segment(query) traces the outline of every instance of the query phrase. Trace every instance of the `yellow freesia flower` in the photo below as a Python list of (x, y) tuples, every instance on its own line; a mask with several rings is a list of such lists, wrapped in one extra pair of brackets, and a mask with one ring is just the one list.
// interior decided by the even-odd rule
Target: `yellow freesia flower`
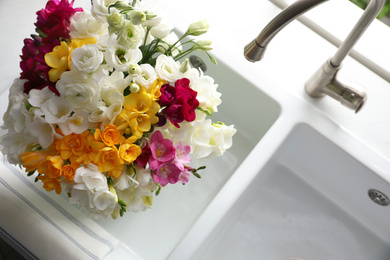
[(156, 124), (159, 119), (155, 114), (160, 110), (160, 106), (154, 99), (154, 95), (146, 92), (145, 88), (141, 86), (139, 93), (132, 93), (125, 97), (123, 108), (121, 112), (118, 116), (114, 124), (116, 125), (118, 130), (122, 133), (126, 131), (126, 129), (130, 128), (133, 135), (137, 136), (138, 139), (142, 137), (143, 133), (150, 130), (152, 124)]
[(71, 54), (73, 50), (82, 46), (86, 44), (93, 44), (97, 42), (96, 38), (90, 37), (92, 38), (80, 39), (74, 39), (69, 43), (62, 41), (60, 45), (54, 47), (52, 52), (47, 53), (44, 58), (47, 65), (52, 68), (49, 72), (49, 77), (50, 81), (55, 82), (61, 77), (62, 73), (70, 69)]
[(133, 144), (136, 140), (135, 136), (133, 136), (126, 140), (126, 142), (121, 144), (119, 148), (119, 154), (121, 159), (128, 164), (133, 163), (142, 152), (142, 150), (139, 145)]

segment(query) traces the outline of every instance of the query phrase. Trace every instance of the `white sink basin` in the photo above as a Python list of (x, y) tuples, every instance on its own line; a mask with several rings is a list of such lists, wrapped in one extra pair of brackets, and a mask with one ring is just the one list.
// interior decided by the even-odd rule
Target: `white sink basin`
[(279, 260), (365, 260), (369, 259), (382, 260), (390, 260), (390, 227), (388, 223), (390, 215), (390, 206), (382, 206), (373, 202), (368, 195), (369, 189), (376, 189), (390, 196), (390, 185), (386, 183), (370, 170), (311, 128), (305, 124), (297, 124), (270, 159), (204, 242), (196, 251), (192, 259), (256, 259)]
[[(128, 212), (123, 217), (114, 221), (110, 219), (97, 222), (116, 237), (143, 259), (165, 259), (179, 242), (185, 234), (235, 171), (280, 115), (280, 106), (271, 98), (231, 70), (223, 64), (216, 66), (208, 65), (209, 69), (206, 74), (212, 76), (219, 85), (218, 89), (222, 94), (222, 103), (218, 108), (218, 112), (212, 117), (212, 121), (222, 121), (228, 125), (234, 124), (237, 131), (233, 139), (234, 146), (221, 157), (205, 162), (207, 169), (199, 173), (203, 176), (200, 180), (194, 177), (185, 186), (173, 185), (165, 187), (155, 199), (151, 210), (139, 213)], [(261, 120), (250, 120), (254, 118)]]

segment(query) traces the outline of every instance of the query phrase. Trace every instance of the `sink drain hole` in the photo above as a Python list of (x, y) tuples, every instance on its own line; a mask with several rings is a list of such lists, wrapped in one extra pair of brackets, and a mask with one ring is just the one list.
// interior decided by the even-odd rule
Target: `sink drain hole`
[(388, 206), (390, 203), (390, 201), (388, 197), (383, 193), (382, 192), (375, 189), (370, 189), (368, 192), (368, 194), (372, 201), (373, 201), (378, 204), (382, 206)]
[(190, 62), (193, 67), (197, 69), (201, 69), (204, 73), (207, 69), (207, 67), (205, 63), (202, 59), (197, 56), (193, 55), (191, 55), (189, 59)]

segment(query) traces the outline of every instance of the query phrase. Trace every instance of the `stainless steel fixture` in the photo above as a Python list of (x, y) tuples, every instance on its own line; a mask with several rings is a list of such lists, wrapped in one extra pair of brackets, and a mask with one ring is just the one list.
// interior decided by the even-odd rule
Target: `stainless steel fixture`
[[(366, 93), (364, 89), (358, 85), (353, 85), (338, 75), (342, 62), (359, 39), (384, 6), (385, 0), (371, 0), (363, 14), (350, 33), (341, 45), (333, 57), (326, 61), (306, 83), (305, 86), (306, 91), (311, 97), (318, 98), (328, 95), (337, 100), (342, 104), (356, 112), (360, 110), (366, 99)], [(329, 0), (297, 0), (286, 8), (271, 21), (260, 33), (255, 39), (244, 48), (244, 54), (247, 59), (252, 62), (256, 62), (262, 59), (265, 51), (269, 43), (278, 32), (282, 30), (285, 26), (310, 9)]]

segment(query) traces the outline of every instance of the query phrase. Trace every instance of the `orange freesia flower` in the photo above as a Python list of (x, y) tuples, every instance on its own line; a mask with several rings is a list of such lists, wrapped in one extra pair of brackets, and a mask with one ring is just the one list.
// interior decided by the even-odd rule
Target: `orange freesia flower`
[(41, 164), (41, 167), (38, 168), (38, 172), (43, 173), (41, 174), (46, 174), (48, 177), (53, 179), (62, 177), (61, 176), (62, 168), (64, 162), (60, 155), (57, 155), (53, 156), (48, 156), (47, 159), (47, 163)]
[(58, 194), (61, 194), (62, 190), (61, 183), (59, 179), (55, 178), (50, 178), (49, 176), (45, 175), (41, 175), (37, 177), (37, 178), (43, 182), (43, 188), (44, 188), (49, 192), (53, 190)]
[(67, 164), (69, 165), (64, 165), (62, 168), (62, 174), (66, 180), (71, 181), (73, 181), (75, 174), (76, 170), (81, 166), (78, 164)]
[(100, 136), (100, 137), (104, 144), (111, 147), (112, 146), (118, 145), (126, 139), (120, 133), (115, 125), (107, 124), (109, 125), (105, 125), (104, 129)]
[(23, 167), (25, 167), (27, 173), (28, 172), (33, 172), (37, 170), (43, 162), (45, 162), (47, 157), (55, 154), (55, 152), (53, 151), (36, 151), (32, 152), (22, 153), (20, 157), (22, 162)]
[(86, 139), (89, 134), (89, 131), (86, 131), (80, 134), (75, 134), (73, 133), (69, 135), (65, 136), (57, 142), (56, 147), (56, 148), (60, 153), (62, 159), (66, 160), (70, 158), (73, 155), (80, 157), (85, 154), (85, 143)]

